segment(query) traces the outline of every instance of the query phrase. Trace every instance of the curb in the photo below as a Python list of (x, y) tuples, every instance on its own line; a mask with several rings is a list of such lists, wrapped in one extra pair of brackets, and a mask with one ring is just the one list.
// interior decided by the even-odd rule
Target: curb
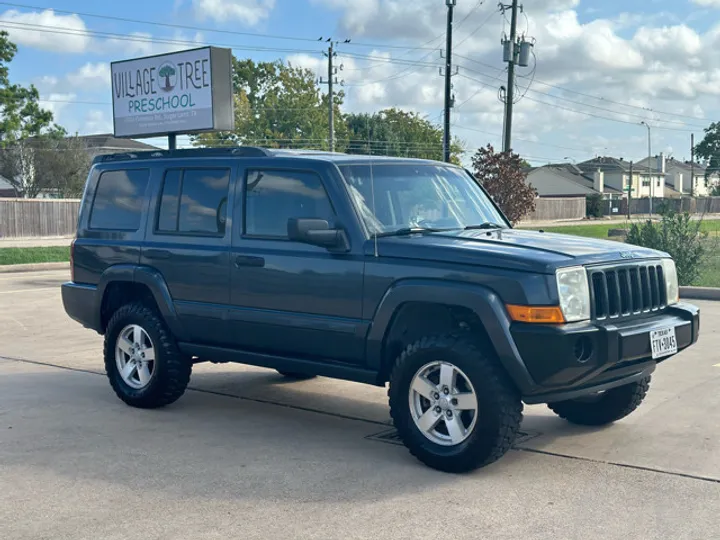
[(716, 301), (720, 301), (720, 288), (685, 286), (680, 286), (680, 295), (681, 299), (711, 300)]
[(53, 270), (59, 270), (70, 269), (70, 262), (52, 262), (50, 263), (18, 264), (19, 265), (0, 265), (0, 274), (12, 273), (35, 272)]

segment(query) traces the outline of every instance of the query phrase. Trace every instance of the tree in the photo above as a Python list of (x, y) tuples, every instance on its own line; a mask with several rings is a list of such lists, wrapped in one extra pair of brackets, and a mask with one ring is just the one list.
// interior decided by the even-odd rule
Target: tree
[(480, 148), (472, 158), (472, 164), (475, 176), (485, 189), (492, 197), (511, 222), (516, 223), (535, 209), (536, 190), (526, 183), (526, 174), (522, 169), (521, 160), (518, 154), (510, 152), (496, 152), (489, 143), (485, 148)]
[(170, 77), (175, 75), (176, 71), (171, 65), (167, 64), (162, 66), (158, 73), (160, 74), (158, 75), (165, 78), (165, 85), (163, 89), (168, 92), (173, 89), (170, 83)]
[(633, 223), (628, 233), (626, 243), (641, 246), (666, 252), (674, 259), (677, 270), (679, 285), (684, 286), (693, 284), (699, 276), (702, 265), (707, 255), (706, 241), (708, 233), (701, 230), (702, 226), (702, 219), (693, 220), (689, 213), (678, 213), (665, 205), (660, 208), (661, 221), (658, 223), (648, 220), (642, 223)]
[(705, 129), (705, 136), (703, 140), (695, 146), (695, 155), (703, 159), (707, 162), (707, 166), (705, 175), (706, 183), (711, 174), (720, 172), (720, 122), (711, 123), (709, 127)]
[[(321, 93), (312, 71), (278, 61), (257, 63), (249, 59), (239, 60), (233, 57), (233, 82), (235, 105), (235, 130), (231, 132), (204, 134), (194, 138), (194, 144), (205, 146), (234, 145), (245, 144), (281, 148), (310, 148), (327, 149), (329, 132), (328, 96)], [(334, 97), (336, 141), (347, 140), (347, 131), (339, 109), (345, 95), (340, 91)], [(344, 150), (343, 144), (337, 144), (336, 150)]]
[[(345, 119), (349, 134), (346, 152), (354, 154), (361, 154), (415, 157), (443, 161), (443, 132), (442, 128), (421, 117), (417, 113), (404, 111), (396, 108), (389, 108), (373, 114), (346, 114)], [(456, 139), (451, 146), (451, 161), (460, 165), (460, 156), (463, 150), (461, 143)]]
[(39, 147), (36, 151), (36, 167), (38, 178), (38, 184), (45, 189), (62, 198), (79, 198), (82, 194), (92, 160), (83, 138), (76, 136), (50, 137), (41, 138), (38, 142)]
[(36, 154), (38, 138), (63, 136), (64, 131), (53, 123), (53, 116), (51, 112), (43, 109), (39, 106), (39, 93), (33, 85), (27, 88), (9, 82), (9, 65), (17, 51), (16, 45), (9, 41), (7, 32), (0, 30), (0, 172), (14, 188), (19, 197), (35, 197), (40, 189), (37, 172)]

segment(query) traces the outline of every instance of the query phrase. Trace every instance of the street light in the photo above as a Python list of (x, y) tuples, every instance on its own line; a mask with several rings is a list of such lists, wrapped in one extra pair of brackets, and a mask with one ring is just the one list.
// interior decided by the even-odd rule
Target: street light
[(648, 174), (650, 185), (649, 211), (650, 218), (652, 217), (653, 205), (653, 182), (651, 172), (651, 163), (652, 159), (651, 144), (651, 128), (649, 124), (644, 121), (641, 121), (640, 124), (646, 126), (648, 133)]

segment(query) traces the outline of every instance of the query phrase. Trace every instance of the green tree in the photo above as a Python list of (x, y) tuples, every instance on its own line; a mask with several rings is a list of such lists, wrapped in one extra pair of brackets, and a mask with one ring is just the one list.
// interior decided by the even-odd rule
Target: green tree
[(165, 85), (163, 89), (167, 91), (171, 91), (170, 77), (175, 75), (176, 71), (171, 65), (168, 64), (164, 66), (159, 70), (159, 76), (164, 77), (165, 79)]
[(37, 174), (36, 152), (40, 139), (63, 137), (64, 131), (54, 123), (52, 113), (40, 107), (38, 90), (33, 86), (26, 87), (10, 83), (9, 74), (9, 64), (13, 59), (17, 51), (16, 45), (9, 40), (7, 32), (0, 30), (0, 172), (14, 188), (19, 197), (35, 197), (42, 187)]
[(472, 158), (474, 174), (511, 222), (516, 223), (535, 209), (536, 190), (526, 182), (526, 174), (523, 170), (519, 155), (511, 152), (496, 152), (489, 143), (486, 148), (480, 148)]
[[(388, 108), (373, 114), (346, 114), (345, 119), (350, 137), (346, 143), (348, 153), (423, 158), (443, 161), (443, 129), (415, 113), (393, 108)], [(463, 151), (462, 144), (456, 138), (451, 145), (451, 161), (460, 165), (460, 157)]]
[(720, 173), (720, 122), (715, 122), (705, 129), (705, 135), (702, 141), (695, 146), (695, 154), (700, 158), (704, 159), (707, 163), (706, 173), (705, 177), (707, 182), (708, 178), (714, 173)]
[(671, 255), (675, 262), (677, 270), (679, 284), (683, 286), (690, 285), (696, 281), (707, 255), (706, 241), (708, 233), (701, 230), (702, 226), (702, 219), (693, 220), (689, 213), (677, 213), (666, 205), (660, 208), (661, 219), (659, 223), (648, 220), (641, 223), (633, 223), (628, 233), (626, 243), (663, 251)]
[[(200, 135), (194, 139), (194, 144), (202, 146), (237, 145), (256, 145), (279, 148), (302, 148), (327, 149), (329, 131), (328, 96), (320, 92), (312, 71), (287, 64), (279, 60), (272, 62), (255, 62), (250, 59), (233, 59), (233, 82), (235, 105), (235, 130), (231, 132), (212, 133)], [(338, 92), (334, 99), (336, 140), (342, 143), (335, 146), (337, 151), (344, 151), (343, 141), (347, 139), (347, 131), (339, 109), (344, 97), (343, 92)]]

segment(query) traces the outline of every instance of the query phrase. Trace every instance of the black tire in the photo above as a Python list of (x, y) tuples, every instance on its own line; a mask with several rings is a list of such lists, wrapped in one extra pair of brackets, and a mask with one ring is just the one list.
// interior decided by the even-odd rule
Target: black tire
[(650, 385), (651, 377), (647, 377), (636, 382), (607, 390), (599, 395), (548, 404), (548, 407), (560, 417), (574, 424), (589, 426), (600, 426), (612, 423), (629, 415), (639, 407), (647, 394)]
[(289, 379), (300, 380), (308, 380), (316, 377), (316, 375), (296, 372), (292, 372), (281, 370), (275, 370), (281, 375)]
[[(442, 335), (425, 337), (407, 347), (396, 361), (391, 374), (389, 391), (390, 413), (400, 437), (412, 455), (430, 467), (446, 472), (459, 473), (470, 471), (487, 465), (499, 459), (512, 447), (521, 423), (523, 406), (519, 394), (497, 362), (494, 353), (467, 337), (454, 335)], [(437, 360), (448, 362), (461, 369), (473, 385), (478, 401), (477, 418), (472, 432), (462, 443), (452, 446), (437, 444), (426, 437), (415, 424), (410, 411), (409, 398), (410, 385), (414, 376), (424, 365)]]
[[(149, 409), (162, 407), (173, 403), (183, 395), (189, 382), (192, 369), (192, 359), (181, 354), (174, 340), (160, 315), (154, 310), (140, 303), (131, 303), (123, 306), (116, 311), (110, 320), (106, 329), (104, 345), (104, 357), (106, 372), (111, 386), (118, 397), (130, 406)], [(151, 381), (142, 389), (134, 389), (124, 381), (118, 370), (115, 357), (115, 349), (118, 336), (124, 327), (131, 324), (141, 326), (151, 339), (155, 349), (155, 366)]]

